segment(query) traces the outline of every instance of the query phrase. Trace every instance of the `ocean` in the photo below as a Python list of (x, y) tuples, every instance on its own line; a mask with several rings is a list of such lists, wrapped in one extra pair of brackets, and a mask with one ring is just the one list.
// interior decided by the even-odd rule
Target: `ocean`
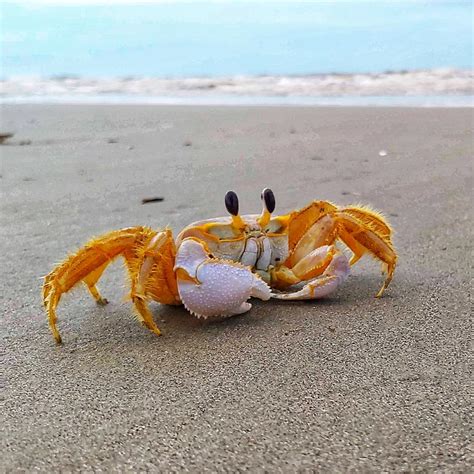
[(472, 1), (336, 1), (331, 2), (247, 1), (162, 2), (157, 4), (110, 5), (84, 4), (61, 5), (15, 2), (2, 4), (2, 55), (0, 93), (1, 101), (58, 100), (146, 101), (175, 100), (221, 101), (243, 99), (286, 102), (347, 97), (429, 97), (436, 101), (448, 96), (451, 102), (470, 102), (473, 90)]

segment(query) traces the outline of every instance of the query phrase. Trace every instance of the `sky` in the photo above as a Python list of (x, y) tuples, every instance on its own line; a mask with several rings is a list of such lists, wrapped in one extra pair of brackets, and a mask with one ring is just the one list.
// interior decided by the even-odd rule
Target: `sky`
[(375, 1), (341, 0), (327, 2), (278, 0), (250, 2), (246, 1), (143, 1), (138, 2), (95, 0), (31, 0), (2, 2), (1, 77), (73, 75), (92, 77), (137, 75), (167, 77), (257, 75), (267, 74), (286, 75), (338, 72), (354, 73), (443, 68), (472, 68), (472, 1), (464, 1)]

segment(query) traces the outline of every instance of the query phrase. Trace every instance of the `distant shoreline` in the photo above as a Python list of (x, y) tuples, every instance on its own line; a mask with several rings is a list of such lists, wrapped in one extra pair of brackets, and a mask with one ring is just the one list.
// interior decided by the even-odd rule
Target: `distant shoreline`
[(20, 103), (31, 102), (48, 103), (52, 102), (67, 103), (138, 103), (177, 104), (224, 104), (303, 105), (307, 104), (352, 105), (418, 105), (429, 104), (471, 105), (474, 92), (474, 70), (445, 69), (374, 73), (265, 76), (193, 77), (183, 78), (137, 77), (81, 77), (71, 76), (41, 77), (13, 77), (0, 80), (0, 100), (5, 103)]
[(474, 107), (474, 96), (468, 95), (420, 96), (385, 96), (305, 97), (257, 96), (206, 96), (202, 97), (192, 96), (185, 97), (171, 96), (133, 96), (127, 95), (47, 96), (17, 96), (0, 98), (0, 105), (87, 105), (114, 106), (112, 105), (167, 106), (228, 106), (237, 107), (242, 106), (271, 107), (318, 106), (349, 107), (428, 107), (455, 108)]

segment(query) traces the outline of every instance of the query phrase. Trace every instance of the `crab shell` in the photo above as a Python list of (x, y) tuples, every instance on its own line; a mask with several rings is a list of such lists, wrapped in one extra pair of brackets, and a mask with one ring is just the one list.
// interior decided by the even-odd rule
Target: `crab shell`
[(195, 222), (186, 227), (178, 236), (176, 240), (178, 248), (184, 239), (193, 237), (205, 242), (208, 248), (213, 255), (219, 258), (240, 262), (244, 265), (263, 271), (267, 271), (269, 267), (285, 261), (289, 254), (287, 216), (275, 217), (262, 229), (258, 222), (260, 215), (246, 215), (240, 217), (245, 227), (238, 229), (234, 226), (230, 217), (222, 217)]
[(280, 231), (285, 227), (278, 219), (273, 219), (263, 230), (259, 224), (257, 215), (240, 216), (243, 226), (237, 229), (230, 217), (215, 218), (196, 222), (185, 228), (177, 238), (177, 254), (174, 268), (177, 276), (180, 298), (187, 309), (198, 317), (225, 316), (243, 313), (252, 308), (247, 298), (254, 297), (267, 301), (271, 296), (271, 290), (268, 284), (270, 277), (268, 270), (281, 261), (285, 261), (288, 255), (288, 236)]

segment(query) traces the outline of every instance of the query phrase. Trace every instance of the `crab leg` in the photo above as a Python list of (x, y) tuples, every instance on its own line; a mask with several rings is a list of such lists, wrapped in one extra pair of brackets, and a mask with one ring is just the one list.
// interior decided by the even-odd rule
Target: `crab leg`
[(61, 344), (61, 338), (56, 326), (56, 309), (63, 294), (67, 292), (80, 282), (84, 282), (92, 295), (99, 304), (104, 302), (95, 285), (105, 268), (109, 264), (117, 257), (122, 254), (126, 259), (132, 255), (131, 251), (138, 243), (151, 237), (154, 233), (150, 229), (139, 227), (111, 232), (101, 237), (92, 240), (75, 254), (71, 255), (46, 276), (43, 288), (43, 300), (48, 317), (51, 330), (56, 341)]
[(206, 318), (216, 316), (230, 316), (246, 312), (251, 309), (251, 304), (246, 301), (251, 297), (256, 297), (267, 301), (271, 294), (269, 286), (256, 274), (252, 273), (251, 269), (239, 263), (212, 257), (205, 243), (196, 238), (187, 238), (181, 243), (176, 256), (175, 271), (177, 276), (179, 295), (184, 305), (190, 312), (198, 317)]
[(141, 250), (135, 264), (130, 266), (131, 284), (131, 291), (130, 296), (135, 306), (137, 318), (151, 331), (159, 336), (161, 332), (154, 322), (152, 314), (148, 306), (148, 301), (152, 298), (164, 304), (180, 304), (173, 268), (175, 249), (174, 242), (172, 238), (171, 231), (165, 229), (154, 236), (146, 247)]
[(359, 260), (362, 255), (368, 253), (381, 261), (383, 272), (387, 274), (386, 278), (376, 297), (381, 297), (384, 291), (391, 282), (395, 269), (397, 260), (397, 256), (391, 241), (391, 230), (387, 223), (384, 222), (381, 216), (372, 211), (364, 209), (349, 208), (337, 213), (337, 220), (341, 225), (342, 228), (339, 235), (340, 239), (353, 251), (352, 264)]
[(106, 261), (103, 265), (99, 266), (96, 270), (92, 271), (87, 277), (83, 279), (84, 284), (86, 285), (90, 293), (99, 305), (103, 306), (109, 303), (106, 298), (102, 297), (96, 285), (97, 282), (108, 265), (110, 261)]
[(338, 238), (354, 253), (349, 264), (354, 265), (364, 254), (369, 254), (382, 262), (382, 269), (387, 275), (383, 285), (376, 296), (380, 297), (391, 281), (396, 266), (397, 256), (391, 240), (392, 230), (388, 222), (382, 214), (366, 206), (352, 206), (340, 209), (330, 203), (322, 201), (316, 201), (311, 204), (291, 217), (289, 228), (291, 254), (285, 263), (287, 267), (292, 268), (314, 249), (320, 246), (333, 244)]
[[(326, 252), (328, 256), (334, 255), (322, 275), (314, 278), (310, 280), (298, 291), (286, 293), (272, 293), (272, 298), (290, 300), (318, 299), (326, 296), (335, 291), (347, 278), (350, 272), (350, 266), (347, 258), (342, 252), (335, 250), (333, 246), (328, 246), (316, 249), (319, 253), (317, 254), (319, 258), (323, 257), (322, 253)], [(307, 268), (309, 272), (312, 269), (311, 258), (309, 258)]]
[(48, 317), (50, 327), (56, 341), (61, 344), (61, 337), (56, 326), (57, 317), (56, 312), (57, 307), (63, 294), (67, 292), (81, 282), (85, 284), (98, 304), (105, 304), (106, 300), (99, 293), (96, 284), (107, 266), (116, 258), (121, 256), (125, 259), (132, 285), (131, 297), (137, 310), (137, 317), (146, 327), (157, 334), (159, 332), (147, 307), (146, 299), (150, 296), (159, 301), (169, 304), (176, 304), (179, 300), (173, 272), (174, 244), (170, 231), (166, 230), (158, 233), (146, 227), (136, 227), (114, 231), (92, 240), (77, 252), (67, 258), (51, 272), (46, 276), (43, 288), (43, 301)]

